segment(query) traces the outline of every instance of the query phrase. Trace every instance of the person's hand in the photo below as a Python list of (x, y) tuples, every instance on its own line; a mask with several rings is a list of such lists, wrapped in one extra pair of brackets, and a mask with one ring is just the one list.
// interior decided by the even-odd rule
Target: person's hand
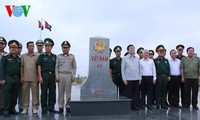
[(0, 80), (0, 85), (4, 85), (5, 84), (5, 80)]
[(41, 77), (38, 78), (39, 83), (43, 84), (41, 83), (43, 83), (43, 78)]
[(128, 85), (128, 81), (126, 80), (123, 81), (126, 86)]
[(139, 80), (139, 85), (141, 85), (141, 80)]
[(181, 82), (184, 83), (185, 83), (185, 79), (183, 78), (181, 78)]
[(155, 85), (156, 84), (156, 80), (153, 80), (153, 84)]
[(75, 77), (72, 77), (71, 80), (72, 84), (75, 80)]
[(171, 77), (168, 77), (168, 81), (172, 80), (171, 79)]
[(24, 83), (24, 78), (21, 78), (21, 81), (20, 81), (23, 86)]
[(60, 78), (57, 78), (55, 79), (58, 84), (60, 82)]

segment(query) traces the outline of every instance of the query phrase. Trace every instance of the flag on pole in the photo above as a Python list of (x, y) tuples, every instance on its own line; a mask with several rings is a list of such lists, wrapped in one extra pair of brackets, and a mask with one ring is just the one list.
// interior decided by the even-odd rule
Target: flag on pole
[(52, 27), (50, 24), (47, 24), (49, 23), (45, 21), (45, 27), (47, 30), (48, 28), (50, 32)]
[(44, 28), (44, 26), (43, 26), (41, 21), (38, 20), (38, 26), (42, 31)]

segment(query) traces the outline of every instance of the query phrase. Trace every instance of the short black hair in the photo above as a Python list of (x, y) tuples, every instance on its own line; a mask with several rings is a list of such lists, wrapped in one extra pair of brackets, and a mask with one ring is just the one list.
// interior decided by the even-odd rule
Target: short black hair
[(173, 48), (170, 52), (170, 55), (174, 50), (176, 53), (176, 50), (174, 49)]
[(129, 49), (132, 45), (133, 47), (135, 46), (131, 44), (127, 46), (127, 51), (129, 51)]
[(188, 53), (189, 49), (191, 49), (196, 50), (192, 47), (188, 47), (187, 50)]
[(34, 45), (34, 42), (33, 41), (29, 41), (30, 42), (26, 42), (28, 43), (26, 44), (28, 48), (29, 43), (30, 44), (33, 43)]

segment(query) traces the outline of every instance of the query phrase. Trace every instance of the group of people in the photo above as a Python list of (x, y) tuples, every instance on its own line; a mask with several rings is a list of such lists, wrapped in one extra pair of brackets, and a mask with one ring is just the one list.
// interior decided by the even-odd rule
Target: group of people
[[(115, 52), (116, 57), (110, 59), (110, 75), (114, 83), (118, 88), (119, 95), (125, 96), (132, 99), (131, 106), (132, 109), (135, 110), (145, 109), (146, 106), (148, 110), (157, 109), (166, 109), (174, 107), (181, 108), (189, 109), (191, 104), (194, 111), (199, 109), (197, 105), (198, 99), (198, 90), (200, 79), (200, 59), (195, 55), (193, 46), (186, 48), (187, 56), (183, 56), (184, 45), (177, 45), (176, 48), (169, 51), (170, 56), (169, 60), (165, 58), (167, 51), (163, 45), (158, 45), (155, 50), (158, 56), (154, 58), (154, 51), (145, 49), (141, 47), (137, 49), (138, 58), (135, 54), (135, 46), (131, 44), (127, 46), (127, 53), (125, 53), (124, 57), (121, 57), (121, 53), (122, 49), (121, 46), (116, 46), (113, 51)], [(112, 53), (112, 49), (110, 49), (110, 54)]]
[[(0, 37), (0, 99), (0, 115), (8, 116), (11, 114), (26, 114), (28, 113), (30, 97), (30, 89), (32, 96), (32, 112), (37, 115), (38, 111), (39, 103), (40, 103), (42, 108), (41, 113), (44, 114), (48, 111), (54, 113), (63, 113), (65, 107), (67, 113), (70, 113), (70, 103), (69, 103), (71, 95), (71, 83), (75, 80), (76, 70), (77, 68), (76, 63), (75, 56), (69, 53), (71, 45), (68, 41), (63, 41), (61, 45), (62, 49), (62, 54), (56, 55), (52, 53), (52, 49), (54, 45), (53, 39), (49, 38), (44, 39), (44, 41), (40, 40), (36, 41), (37, 50), (39, 51), (35, 52), (34, 49), (35, 43), (32, 41), (26, 42), (27, 52), (21, 55), (22, 46), (20, 42), (16, 40), (10, 40), (8, 43), (9, 53), (5, 52), (4, 50), (7, 44), (5, 37)], [(56, 102), (56, 83), (58, 83), (58, 100), (59, 110), (55, 110), (54, 106)], [(19, 110), (16, 110), (15, 107), (17, 103), (18, 98), (18, 102)], [(39, 97), (39, 92), (39, 88), (41, 88), (41, 97)], [(43, 47), (45, 47), (45, 52), (43, 52)], [(39, 98), (41, 101), (39, 102)]]

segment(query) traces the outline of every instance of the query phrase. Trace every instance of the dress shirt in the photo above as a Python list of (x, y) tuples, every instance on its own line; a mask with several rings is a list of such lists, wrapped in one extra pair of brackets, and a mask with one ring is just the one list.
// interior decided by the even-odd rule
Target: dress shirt
[(181, 61), (178, 59), (176, 58), (174, 61), (171, 57), (169, 60), (170, 68), (170, 75), (174, 76), (172, 75), (176, 76), (180, 75), (180, 67)]
[(156, 80), (156, 70), (155, 65), (153, 60), (148, 58), (149, 59), (144, 60), (146, 59), (141, 59), (140, 62), (140, 69), (141, 77), (144, 76), (153, 76), (153, 80)]

